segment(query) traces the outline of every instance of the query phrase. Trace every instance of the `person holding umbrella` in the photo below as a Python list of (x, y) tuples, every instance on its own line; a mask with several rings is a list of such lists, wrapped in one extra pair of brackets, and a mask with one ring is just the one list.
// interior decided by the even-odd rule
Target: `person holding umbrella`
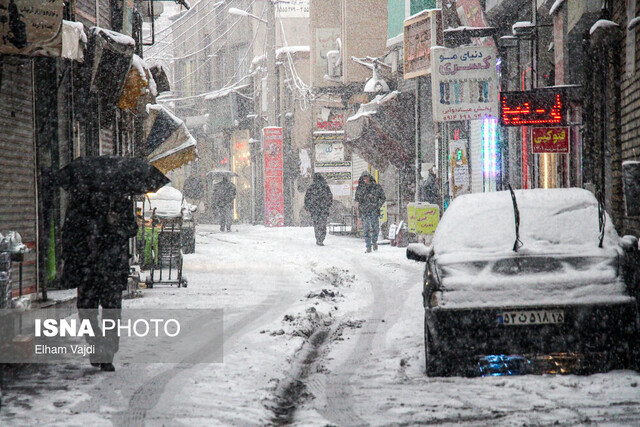
[(227, 175), (223, 175), (221, 181), (214, 185), (213, 190), (213, 205), (215, 209), (217, 209), (220, 225), (220, 231), (231, 231), (231, 225), (233, 221), (233, 203), (236, 196), (236, 186), (230, 182)]
[[(68, 191), (70, 196), (62, 231), (63, 267), (62, 280), (70, 287), (76, 287), (78, 293), (77, 306), (80, 320), (88, 319), (94, 331), (101, 331), (98, 319), (98, 308), (102, 307), (102, 318), (117, 322), (121, 317), (122, 292), (126, 285), (129, 272), (129, 239), (137, 234), (137, 224), (129, 196), (156, 190), (170, 181), (162, 173), (142, 159), (110, 156), (78, 158), (57, 173), (58, 184)], [(95, 354), (90, 356), (90, 363), (104, 371), (114, 371), (113, 359), (119, 348), (119, 338), (116, 328), (86, 339), (95, 347)]]
[(313, 174), (313, 182), (305, 194), (304, 204), (305, 208), (310, 214), (312, 219), (317, 246), (324, 246), (323, 242), (326, 236), (327, 219), (329, 215), (329, 210), (333, 202), (333, 196), (330, 188), (326, 182), (325, 178), (319, 173)]

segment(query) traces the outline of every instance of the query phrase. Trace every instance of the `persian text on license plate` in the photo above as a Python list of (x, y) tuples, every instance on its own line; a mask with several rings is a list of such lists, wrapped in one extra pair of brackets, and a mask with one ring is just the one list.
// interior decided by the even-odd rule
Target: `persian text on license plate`
[(498, 314), (498, 323), (502, 325), (524, 325), (547, 324), (557, 324), (564, 323), (564, 310), (516, 310), (512, 311), (506, 311)]

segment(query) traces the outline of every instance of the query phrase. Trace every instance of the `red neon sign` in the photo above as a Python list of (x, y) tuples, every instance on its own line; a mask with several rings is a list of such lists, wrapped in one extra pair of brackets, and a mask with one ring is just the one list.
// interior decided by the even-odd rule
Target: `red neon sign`
[(510, 92), (502, 92), (500, 95), (500, 108), (501, 124), (505, 126), (518, 126), (558, 124), (564, 124), (565, 118), (564, 95), (560, 92), (556, 90), (540, 89), (530, 91)]

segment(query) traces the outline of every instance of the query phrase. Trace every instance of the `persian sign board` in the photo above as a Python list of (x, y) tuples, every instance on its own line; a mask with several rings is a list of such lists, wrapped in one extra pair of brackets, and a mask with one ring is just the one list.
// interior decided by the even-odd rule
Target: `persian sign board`
[(543, 88), (540, 88), (529, 91), (500, 92), (500, 112), (501, 124), (505, 126), (536, 126), (563, 125), (566, 123), (565, 114), (565, 98), (564, 94), (561, 90), (554, 88), (549, 89)]
[(22, 0), (0, 0), (0, 30), (2, 34), (2, 41), (0, 45), (0, 54), (17, 55), (27, 55), (32, 56), (36, 55), (57, 57), (61, 56), (62, 40), (63, 0), (44, 0), (40, 1)]
[(408, 228), (409, 232), (424, 235), (433, 234), (439, 222), (439, 208), (437, 205), (421, 202), (413, 202), (408, 204), (407, 208), (408, 214)]
[(276, 16), (279, 18), (309, 18), (310, 14), (309, 4), (309, 0), (287, 0), (276, 3)]
[(404, 78), (407, 79), (429, 74), (431, 71), (431, 47), (444, 44), (443, 38), (442, 19), (441, 9), (433, 9), (424, 11), (412, 18), (406, 20), (404, 24)]
[(263, 129), (264, 149), (264, 154), (265, 208), (265, 225), (268, 227), (280, 227), (284, 226), (284, 203), (283, 180), (283, 137), (282, 128), (278, 127), (267, 127)]
[(482, 119), (486, 116), (497, 117), (499, 112), (499, 95), (497, 83), (498, 77), (496, 65), (497, 57), (495, 48), (491, 47), (476, 47), (450, 48), (436, 47), (432, 48), (432, 92), (433, 120), (441, 122), (446, 121), (475, 120)]
[(313, 137), (315, 156), (315, 162), (340, 162), (344, 161), (345, 154), (344, 139), (344, 131), (337, 131), (333, 132), (330, 131), (326, 132), (314, 132)]
[(470, 193), (470, 186), (469, 167), (467, 151), (467, 139), (460, 139), (458, 140), (451, 140), (449, 143), (450, 167), (451, 176), (450, 179), (452, 194), (454, 198), (460, 195)]
[(317, 173), (321, 173), (327, 180), (340, 181), (351, 181), (352, 162), (348, 161), (342, 161), (340, 162), (316, 162), (314, 166), (314, 171)]
[(536, 154), (549, 153), (561, 153), (565, 154), (569, 153), (569, 127), (551, 127), (549, 128), (532, 128), (532, 153)]

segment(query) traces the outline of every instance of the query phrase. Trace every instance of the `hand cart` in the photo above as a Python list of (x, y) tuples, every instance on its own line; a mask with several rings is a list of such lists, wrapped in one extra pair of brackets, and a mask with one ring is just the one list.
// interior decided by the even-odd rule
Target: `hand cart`
[(180, 287), (187, 287), (187, 278), (182, 273), (183, 261), (182, 238), (183, 228), (182, 215), (158, 215), (154, 207), (150, 217), (145, 216), (144, 207), (139, 216), (139, 223), (140, 229), (138, 243), (139, 253), (142, 259), (140, 263), (143, 268), (149, 268), (149, 273), (144, 281), (147, 288), (152, 288), (156, 285), (176, 285)]
[(155, 261), (151, 266), (149, 275), (146, 280), (147, 287), (151, 288), (156, 284), (174, 285), (175, 284), (179, 287), (187, 287), (187, 281), (182, 272), (183, 262), (182, 239), (182, 216), (174, 217), (164, 217), (153, 214), (152, 219), (152, 228), (157, 231), (157, 254), (156, 247), (153, 243), (154, 233), (151, 234), (152, 242), (152, 257)]

